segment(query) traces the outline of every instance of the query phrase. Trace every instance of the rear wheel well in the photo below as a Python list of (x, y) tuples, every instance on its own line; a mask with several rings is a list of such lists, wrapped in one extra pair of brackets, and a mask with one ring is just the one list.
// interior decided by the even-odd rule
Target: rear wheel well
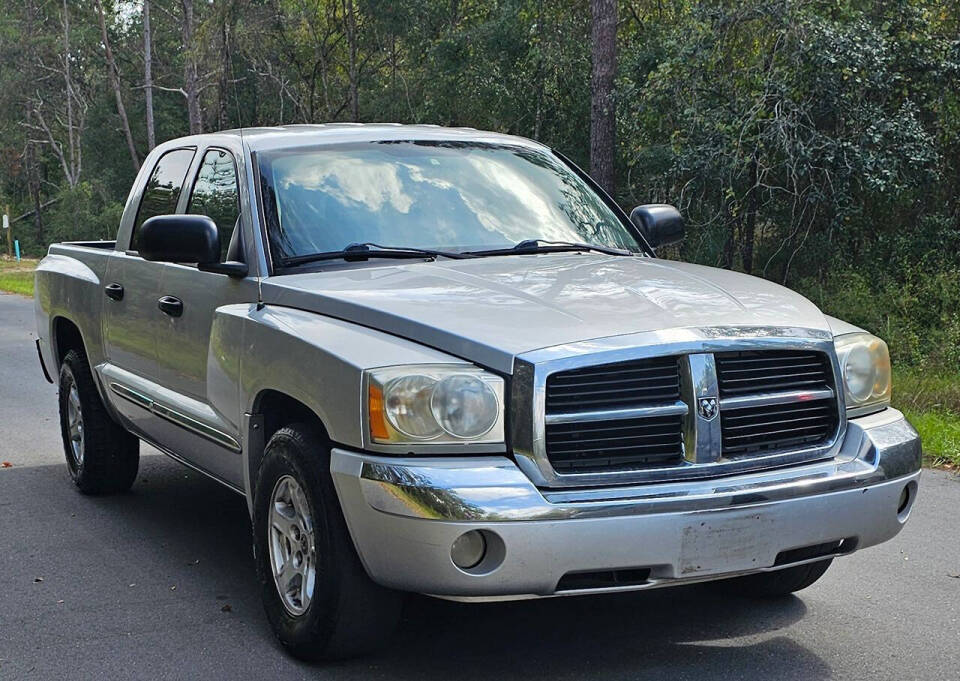
[(71, 321), (63, 317), (59, 317), (54, 320), (53, 331), (54, 348), (56, 355), (57, 368), (59, 368), (68, 352), (72, 350), (76, 350), (85, 354), (85, 348), (82, 336), (78, 327)]

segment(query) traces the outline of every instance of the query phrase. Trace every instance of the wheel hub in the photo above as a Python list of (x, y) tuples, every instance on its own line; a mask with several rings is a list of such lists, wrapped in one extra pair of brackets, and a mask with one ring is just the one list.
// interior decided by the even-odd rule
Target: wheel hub
[(80, 399), (76, 383), (71, 382), (68, 394), (67, 405), (67, 426), (71, 454), (76, 468), (82, 466), (84, 458), (84, 443), (83, 420)]
[(312, 519), (304, 491), (296, 480), (290, 475), (284, 475), (277, 482), (271, 495), (268, 531), (268, 542), (271, 566), (276, 587), (286, 610), (293, 616), (302, 615), (308, 608), (313, 596), (316, 578), (316, 549)]

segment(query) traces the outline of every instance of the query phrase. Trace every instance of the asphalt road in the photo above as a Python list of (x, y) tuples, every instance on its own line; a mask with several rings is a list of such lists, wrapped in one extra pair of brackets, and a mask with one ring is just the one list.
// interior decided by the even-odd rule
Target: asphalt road
[(376, 657), (324, 666), (306, 666), (287, 657), (274, 641), (260, 607), (255, 582), (245, 504), (241, 498), (145, 447), (140, 476), (130, 494), (96, 498), (80, 496), (68, 480), (57, 429), (55, 388), (42, 380), (33, 345), (33, 307), (25, 298), (0, 294), (0, 458), (13, 466), (0, 469), (0, 679), (396, 679), (696, 679), (896, 679), (960, 680), (960, 479), (942, 472), (925, 471), (919, 498), (907, 528), (892, 541), (838, 561), (821, 581), (798, 596), (770, 603), (724, 598), (701, 586), (588, 598), (563, 598), (500, 604), (464, 605), (415, 596), (409, 600), (398, 635), (389, 648)]

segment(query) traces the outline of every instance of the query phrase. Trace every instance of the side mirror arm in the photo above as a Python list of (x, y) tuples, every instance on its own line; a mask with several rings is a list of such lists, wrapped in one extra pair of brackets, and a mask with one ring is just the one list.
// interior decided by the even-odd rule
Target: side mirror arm
[(213, 273), (224, 274), (232, 278), (243, 278), (247, 276), (249, 271), (247, 264), (235, 261), (228, 261), (216, 263), (202, 263), (197, 265), (198, 270)]

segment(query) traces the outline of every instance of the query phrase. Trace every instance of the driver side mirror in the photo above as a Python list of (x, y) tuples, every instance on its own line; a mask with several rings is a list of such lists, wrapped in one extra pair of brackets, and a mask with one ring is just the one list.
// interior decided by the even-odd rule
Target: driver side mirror
[(683, 217), (675, 207), (665, 204), (649, 204), (636, 207), (630, 212), (630, 220), (634, 224), (651, 247), (655, 249), (679, 243), (683, 239), (685, 230)]
[(219, 230), (215, 222), (207, 216), (188, 214), (156, 216), (146, 220), (140, 228), (137, 239), (139, 253), (145, 260), (176, 263), (196, 263), (199, 270), (224, 274), (233, 277), (246, 277), (248, 269), (244, 263), (236, 262), (221, 262)]

